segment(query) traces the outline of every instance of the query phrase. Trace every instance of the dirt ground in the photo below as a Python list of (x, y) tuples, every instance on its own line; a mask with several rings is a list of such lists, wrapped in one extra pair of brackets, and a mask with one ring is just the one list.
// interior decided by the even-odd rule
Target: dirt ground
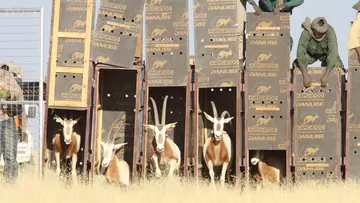
[(350, 183), (332, 184), (324, 185), (313, 182), (310, 182), (289, 188), (283, 188), (272, 186), (268, 186), (258, 189), (245, 188), (242, 190), (239, 188), (226, 188), (222, 189), (218, 186), (216, 190), (203, 183), (196, 185), (188, 183), (181, 183), (179, 179), (151, 181), (141, 185), (131, 185), (127, 190), (107, 184), (103, 176), (96, 176), (95, 181), (93, 186), (80, 186), (66, 187), (58, 182), (54, 171), (46, 171), (44, 180), (39, 181), (36, 168), (29, 166), (20, 166), (20, 175), (16, 184), (12, 185), (7, 185), (0, 182), (0, 194), (1, 202), (21, 203), (40, 202), (47, 202), (56, 203), (65, 202), (70, 203), (74, 202), (98, 203), (102, 201), (119, 202), (152, 202), (160, 203), (165, 202), (180, 203), (197, 203), (204, 202), (208, 203), (212, 202), (223, 203), (233, 202), (242, 203), (261, 203), (265, 202), (272, 203), (320, 203), (324, 202), (329, 203), (359, 203), (360, 184)]

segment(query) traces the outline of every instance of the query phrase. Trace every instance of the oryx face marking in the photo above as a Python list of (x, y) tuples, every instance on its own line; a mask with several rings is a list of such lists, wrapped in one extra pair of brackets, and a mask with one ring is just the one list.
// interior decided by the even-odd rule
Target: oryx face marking
[(105, 143), (101, 141), (100, 141), (103, 151), (103, 159), (101, 164), (103, 168), (104, 166), (105, 168), (109, 166), (115, 155), (115, 152), (123, 146), (127, 144), (127, 143), (116, 144), (112, 143)]
[(160, 125), (158, 111), (157, 112), (157, 107), (156, 103), (154, 99), (150, 97), (150, 99), (153, 105), (154, 111), (155, 125), (144, 125), (145, 127), (150, 128), (153, 132), (156, 142), (156, 150), (160, 153), (162, 153), (164, 150), (165, 141), (167, 136), (167, 132), (173, 128), (175, 128), (175, 126), (177, 122), (168, 124), (165, 124), (166, 116), (166, 108), (168, 96), (165, 96), (163, 103), (162, 116), (161, 124)]
[[(154, 137), (155, 137), (156, 144), (156, 148), (157, 152), (162, 153), (164, 150), (165, 141), (167, 136), (167, 131), (170, 130), (175, 127), (175, 126), (177, 122), (173, 123), (171, 123), (161, 127), (162, 126), (148, 125), (144, 125), (144, 126), (149, 128), (152, 129)], [(161, 128), (161, 130), (158, 129)]]
[(226, 114), (230, 114), (226, 111), (223, 111), (220, 117), (218, 117), (216, 107), (213, 101), (211, 101), (211, 104), (213, 109), (214, 117), (212, 117), (205, 112), (204, 113), (205, 117), (211, 122), (213, 123), (213, 131), (215, 139), (218, 141), (222, 139), (223, 132), (224, 128), (224, 124), (229, 122), (235, 117), (224, 118)]
[(71, 140), (73, 132), (73, 127), (78, 121), (81, 117), (78, 118), (74, 120), (72, 119), (66, 119), (68, 118), (63, 119), (56, 115), (55, 114), (55, 118), (56, 122), (60, 123), (63, 127), (64, 142), (68, 145), (71, 143)]

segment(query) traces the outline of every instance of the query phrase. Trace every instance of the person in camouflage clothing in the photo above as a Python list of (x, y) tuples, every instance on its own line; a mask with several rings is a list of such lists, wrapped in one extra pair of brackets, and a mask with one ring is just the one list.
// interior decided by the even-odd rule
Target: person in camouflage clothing
[(322, 62), (321, 66), (324, 67), (326, 66), (326, 70), (321, 78), (321, 87), (326, 87), (329, 74), (330, 74), (334, 67), (342, 67), (343, 64), (338, 53), (338, 47), (336, 34), (334, 28), (330, 25), (328, 23), (324, 17), (319, 17), (315, 19), (311, 22), (310, 18), (307, 17), (305, 21), (302, 25), (303, 29), (302, 33), (300, 37), (297, 49), (297, 58), (294, 60), (293, 65), (299, 68), (302, 74), (304, 87), (307, 88), (311, 86), (311, 79), (307, 73), (307, 65), (315, 63), (318, 59)]
[(357, 11), (356, 19), (354, 20), (349, 33), (348, 48), (349, 51), (353, 49), (355, 49), (356, 52), (358, 56), (358, 60), (360, 64), (360, 1), (359, 1), (355, 4), (354, 4), (352, 8)]
[(15, 181), (18, 175), (17, 151), (18, 134), (14, 118), (14, 116), (18, 116), (22, 114), (22, 109), (21, 105), (1, 105), (1, 101), (23, 101), (23, 96), (22, 91), (15, 78), (12, 73), (8, 72), (9, 68), (6, 64), (0, 64), (0, 123), (0, 136), (1, 152), (3, 153), (4, 163), (5, 163), (4, 170), (5, 178), (7, 182), (11, 182)]
[[(16, 127), (18, 127), (18, 131), (19, 137), (21, 142), (28, 142), (28, 137), (26, 133), (27, 123), (27, 117), (25, 109), (25, 105), (18, 104), (20, 105), (19, 107), (18, 105), (19, 109), (21, 105), (22, 108), (22, 115), (20, 116), (16, 116), (15, 120), (18, 121), (19, 126)], [(11, 73), (12, 73), (20, 87), (22, 87), (22, 79), (23, 75), (20, 66), (11, 61), (5, 64), (9, 67), (8, 71)]]
[[(303, 4), (304, 2), (304, 0), (284, 0), (285, 3), (281, 4), (282, 5), (277, 6), (277, 0), (259, 0), (259, 6), (256, 4), (254, 0), (247, 0), (248, 3), (250, 3), (255, 11), (255, 15), (260, 15), (262, 11), (263, 12), (273, 12), (276, 14), (278, 14), (280, 12), (289, 12), (291, 15), (294, 8), (299, 6)], [(292, 50), (293, 44), (293, 40), (291, 36), (290, 37), (290, 51)]]

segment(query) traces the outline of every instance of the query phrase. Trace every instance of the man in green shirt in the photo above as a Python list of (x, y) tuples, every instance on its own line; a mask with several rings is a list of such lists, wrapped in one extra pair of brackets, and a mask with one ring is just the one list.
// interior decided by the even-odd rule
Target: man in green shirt
[[(285, 3), (282, 4), (278, 6), (275, 4), (277, 4), (277, 0), (259, 0), (259, 6), (256, 4), (254, 0), (247, 0), (248, 3), (250, 3), (255, 11), (255, 15), (260, 15), (262, 11), (263, 12), (273, 12), (276, 14), (278, 14), (280, 12), (290, 12), (290, 14), (292, 14), (292, 10), (296, 7), (297, 7), (303, 4), (304, 2), (304, 0), (284, 0)], [(293, 40), (291, 36), (290, 37), (290, 51), (292, 50), (293, 42)]]
[(302, 73), (304, 87), (307, 88), (311, 86), (311, 80), (307, 72), (307, 66), (319, 60), (323, 63), (321, 65), (322, 67), (326, 66), (326, 69), (321, 79), (321, 87), (326, 87), (327, 83), (328, 77), (334, 67), (342, 68), (343, 64), (338, 53), (338, 47), (336, 34), (334, 28), (330, 25), (329, 25), (324, 17), (319, 17), (315, 19), (311, 22), (310, 18), (307, 17), (304, 23), (302, 23), (303, 30), (301, 35), (299, 41), (297, 49), (297, 59), (294, 60), (293, 65), (299, 68)]

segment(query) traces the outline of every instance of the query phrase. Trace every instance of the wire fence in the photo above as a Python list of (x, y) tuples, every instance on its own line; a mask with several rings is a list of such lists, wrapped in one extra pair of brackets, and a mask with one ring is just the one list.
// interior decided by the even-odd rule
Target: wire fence
[(28, 8), (12, 9), (0, 9), (0, 62), (1, 66), (0, 73), (0, 152), (0, 168), (4, 169), (5, 175), (10, 176), (16, 174), (16, 164), (12, 164), (16, 156), (17, 163), (25, 170), (35, 170), (41, 177), (42, 159), (42, 147), (44, 116), (44, 97), (43, 46), (43, 8)]

